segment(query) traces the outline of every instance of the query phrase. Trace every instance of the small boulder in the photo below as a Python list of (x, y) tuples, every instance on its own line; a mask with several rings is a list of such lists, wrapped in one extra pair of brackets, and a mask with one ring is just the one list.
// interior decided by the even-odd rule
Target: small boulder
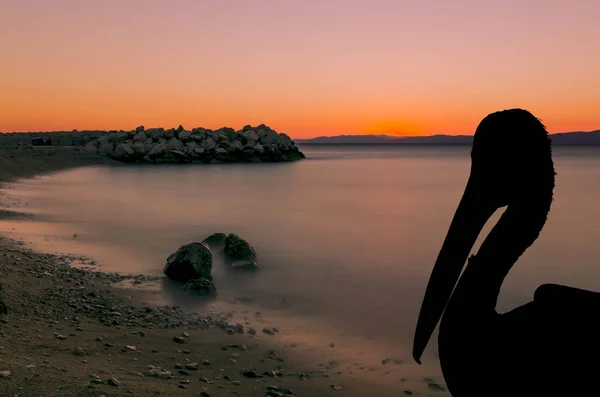
[(211, 296), (216, 294), (216, 288), (214, 284), (211, 280), (204, 278), (200, 278), (198, 279), (194, 279), (190, 280), (185, 284), (184, 289), (187, 291), (203, 296)]
[(229, 139), (229, 138), (225, 133), (221, 132), (217, 132), (216, 136), (216, 140), (220, 143), (221, 142), (226, 142), (228, 145)]
[(243, 147), (242, 143), (240, 141), (236, 140), (235, 140), (231, 142), (227, 149), (230, 152), (242, 151)]
[(164, 136), (164, 129), (162, 128), (150, 128), (152, 129), (145, 130), (145, 134), (149, 137), (155, 140), (157, 140)]
[(110, 142), (115, 144), (115, 145), (123, 142), (128, 139), (128, 134), (124, 132), (115, 132), (117, 133), (112, 133), (108, 135), (108, 138)]
[(99, 147), (98, 148), (98, 154), (103, 155), (109, 155), (114, 149), (114, 148), (113, 144), (109, 142), (104, 142), (106, 143), (100, 143)]
[(132, 146), (131, 146), (135, 153), (139, 154), (142, 156), (144, 156), (149, 153), (149, 151), (147, 147), (143, 142), (137, 141), (138, 142), (134, 142)]
[(186, 130), (179, 132), (178, 137), (178, 139), (182, 142), (187, 142), (191, 140), (191, 133), (188, 131), (184, 131)]
[(163, 271), (168, 278), (176, 281), (187, 282), (191, 280), (204, 278), (209, 280), (212, 279), (211, 273), (212, 267), (212, 254), (208, 246), (203, 243), (194, 242), (181, 247), (167, 258), (167, 262)]
[(274, 131), (267, 131), (265, 135), (261, 137), (259, 141), (263, 145), (277, 144), (278, 143), (280, 139), (278, 134)]
[(224, 233), (213, 233), (213, 234), (204, 239), (203, 242), (209, 245), (212, 243), (223, 243), (227, 237), (228, 236)]
[(113, 386), (117, 386), (117, 387), (122, 383), (115, 377), (110, 377), (107, 381), (107, 383)]
[(256, 262), (248, 260), (239, 260), (232, 263), (232, 269), (242, 271), (255, 271), (260, 270), (260, 268)]
[(202, 146), (206, 151), (213, 150), (216, 148), (216, 142), (211, 138), (209, 138), (204, 141)]
[(112, 157), (116, 160), (123, 161), (125, 162), (130, 161), (135, 154), (135, 152), (131, 145), (127, 143), (123, 143), (116, 146), (114, 153), (112, 153)]
[(159, 142), (153, 145), (149, 153), (150, 157), (162, 156), (163, 155), (169, 150), (168, 144)]
[(200, 142), (204, 140), (206, 137), (206, 131), (202, 128), (194, 128), (192, 131), (192, 133), (191, 138), (196, 141)]
[(147, 140), (148, 138), (148, 137), (143, 130), (138, 132), (134, 135), (133, 140), (135, 142), (143, 142)]
[(252, 130), (252, 129), (248, 129), (243, 131), (241, 135), (248, 141), (253, 141), (255, 142), (259, 140), (258, 136), (255, 131)]
[(169, 140), (168, 139), (167, 144), (169, 149), (172, 150), (179, 150), (179, 151), (183, 150), (185, 146), (182, 142), (175, 138), (173, 138)]
[(230, 234), (225, 238), (225, 243), (224, 252), (228, 258), (236, 260), (252, 260), (256, 259), (256, 253), (253, 247), (251, 247), (247, 241), (243, 239), (239, 236), (235, 234)]
[(189, 157), (188, 156), (185, 152), (178, 150), (172, 150), (169, 152), (173, 157), (174, 161), (178, 163), (184, 163), (189, 161)]

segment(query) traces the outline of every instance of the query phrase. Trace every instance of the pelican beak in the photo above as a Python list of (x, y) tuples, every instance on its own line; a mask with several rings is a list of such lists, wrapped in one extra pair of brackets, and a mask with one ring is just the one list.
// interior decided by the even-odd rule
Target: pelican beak
[(421, 357), (435, 328), (439, 322), (458, 280), (468, 256), (479, 234), (487, 221), (497, 208), (482, 197), (481, 190), (472, 174), (468, 182), (441, 249), (429, 280), (417, 323), (413, 347), (413, 356), (416, 362), (420, 364)]

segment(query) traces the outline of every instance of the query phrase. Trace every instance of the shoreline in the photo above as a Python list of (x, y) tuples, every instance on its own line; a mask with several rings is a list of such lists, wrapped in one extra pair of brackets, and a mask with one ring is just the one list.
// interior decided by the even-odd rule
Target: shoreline
[[(70, 262), (79, 258), (35, 252), (16, 241), (0, 236), (0, 270), (3, 274), (1, 295), (8, 306), (8, 314), (0, 314), (0, 371), (11, 371), (10, 375), (0, 377), (0, 395), (116, 396), (121, 395), (194, 395), (223, 396), (227, 395), (254, 396), (268, 395), (267, 386), (280, 386), (293, 391), (295, 396), (318, 396), (333, 393), (351, 396), (385, 396), (395, 393), (410, 395), (428, 395), (432, 390), (425, 380), (398, 378), (395, 382), (383, 381), (383, 373), (374, 373), (340, 365), (321, 353), (318, 362), (314, 362), (316, 353), (285, 345), (274, 336), (263, 334), (257, 326), (258, 335), (227, 333), (225, 322), (234, 316), (230, 313), (194, 314), (173, 306), (154, 307), (144, 304), (144, 292), (117, 286), (122, 281), (144, 282), (155, 281), (149, 277), (128, 277), (71, 267)], [(66, 149), (60, 155), (40, 156), (36, 149), (11, 150), (20, 157), (8, 168), (0, 167), (0, 186), (23, 179), (71, 168), (106, 163), (106, 159), (86, 155), (75, 156)], [(172, 372), (172, 378), (166, 379), (150, 375), (149, 364)], [(184, 332), (190, 335), (181, 345), (172, 340)], [(209, 360), (211, 365), (202, 365), (203, 360)], [(259, 378), (252, 377), (250, 366)], [(235, 346), (223, 350), (223, 344)], [(273, 389), (271, 395), (284, 392)]]
[(115, 165), (119, 163), (109, 159), (95, 154), (91, 154), (80, 151), (78, 147), (36, 147), (31, 146), (20, 148), (0, 147), (0, 186), (10, 183), (17, 182), (22, 179), (31, 178), (63, 170), (85, 166), (109, 164)]

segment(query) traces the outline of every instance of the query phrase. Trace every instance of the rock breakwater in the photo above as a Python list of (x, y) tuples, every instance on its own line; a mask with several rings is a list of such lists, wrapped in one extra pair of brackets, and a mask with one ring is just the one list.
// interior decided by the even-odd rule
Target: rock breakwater
[(121, 162), (134, 163), (188, 163), (195, 162), (210, 163), (233, 162), (282, 162), (299, 160), (305, 158), (304, 154), (299, 150), (289, 136), (279, 133), (264, 125), (253, 127), (249, 125), (238, 131), (227, 127), (216, 130), (197, 128), (188, 131), (181, 127), (167, 130), (160, 128), (145, 129), (142, 125), (134, 131), (126, 132), (107, 133), (86, 143), (83, 147), (83, 151), (100, 154)]

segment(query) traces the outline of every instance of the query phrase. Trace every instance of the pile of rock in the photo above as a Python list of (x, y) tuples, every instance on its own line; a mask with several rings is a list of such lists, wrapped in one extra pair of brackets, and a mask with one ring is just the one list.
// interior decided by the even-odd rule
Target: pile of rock
[(299, 150), (289, 136), (283, 133), (278, 133), (264, 124), (256, 127), (248, 125), (238, 131), (228, 127), (212, 130), (204, 128), (195, 128), (188, 132), (182, 127), (166, 130), (162, 128), (145, 129), (142, 125), (134, 131), (126, 132), (108, 132), (86, 143), (82, 150), (87, 152), (100, 154), (121, 162), (136, 163), (182, 163), (201, 162), (205, 163), (226, 162), (281, 162), (298, 160), (306, 157)]
[(207, 296), (216, 295), (216, 288), (212, 281), (212, 254), (208, 246), (204, 243), (193, 242), (189, 244), (182, 246), (167, 258), (167, 262), (163, 271), (168, 278), (172, 280), (186, 283), (183, 289)]
[(259, 266), (255, 262), (257, 255), (253, 247), (245, 240), (235, 234), (226, 235), (222, 233), (215, 233), (207, 238), (202, 242), (195, 242), (182, 246), (175, 252), (168, 257), (163, 272), (171, 280), (185, 283), (184, 289), (203, 296), (212, 296), (216, 294), (216, 288), (213, 282), (212, 274), (212, 265), (213, 255), (208, 244), (217, 247), (224, 242), (223, 254), (225, 255), (226, 263), (230, 265), (232, 270), (239, 271), (254, 271), (259, 270)]

